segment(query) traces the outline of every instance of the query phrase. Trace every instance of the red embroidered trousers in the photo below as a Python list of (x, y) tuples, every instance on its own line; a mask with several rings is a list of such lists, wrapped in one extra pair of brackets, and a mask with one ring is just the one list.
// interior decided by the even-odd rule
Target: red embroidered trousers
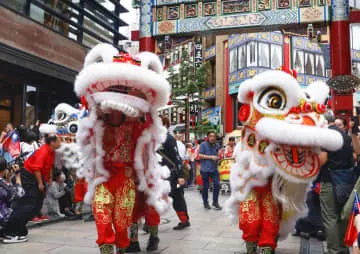
[(147, 205), (146, 200), (146, 196), (144, 192), (140, 192), (136, 189), (136, 194), (134, 211), (133, 212), (132, 221), (133, 223), (137, 223), (141, 217), (145, 217), (145, 223), (149, 226), (158, 226), (160, 223), (160, 217), (154, 207)]
[(118, 169), (116, 174), (113, 173), (108, 182), (101, 184), (97, 186), (94, 198), (93, 209), (98, 235), (97, 244), (100, 246), (104, 244), (116, 244), (117, 247), (122, 248), (126, 248), (130, 243), (128, 232), (128, 228), (132, 222), (132, 215), (135, 202), (135, 192), (136, 188), (134, 179), (135, 177), (135, 172), (131, 167), (125, 166), (124, 168)]
[(271, 247), (275, 249), (277, 245), (276, 240), (277, 240), (280, 224), (280, 208), (278, 203), (273, 198), (271, 190), (271, 184), (265, 187), (253, 189), (249, 194), (246, 200), (240, 203), (239, 214), (239, 227), (243, 232), (243, 239), (248, 242), (257, 242), (259, 247)]

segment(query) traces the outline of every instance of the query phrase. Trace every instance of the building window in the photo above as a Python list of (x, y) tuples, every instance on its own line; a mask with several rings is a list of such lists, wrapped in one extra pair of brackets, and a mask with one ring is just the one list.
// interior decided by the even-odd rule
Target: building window
[(271, 69), (276, 69), (280, 67), (281, 67), (283, 60), (283, 55), (282, 46), (274, 44), (271, 44)]
[(247, 66), (250, 67), (257, 66), (257, 42), (253, 41), (252, 41), (247, 44)]
[(230, 53), (230, 65), (229, 72), (232, 73), (236, 71), (237, 69), (237, 58), (238, 60), (237, 52), (238, 54), (237, 48), (232, 48), (234, 49), (231, 49), (229, 53)]
[(238, 49), (238, 69), (240, 70), (246, 68), (246, 44), (239, 46)]
[(270, 68), (270, 60), (269, 56), (270, 52), (270, 48), (268, 43), (260, 43), (259, 41), (259, 67), (260, 67)]
[(250, 41), (238, 47), (237, 56), (235, 56), (236, 52), (232, 53), (234, 48), (230, 50), (230, 63), (232, 63), (231, 57), (237, 57), (237, 66), (230, 64), (230, 73), (232, 73), (233, 68), (237, 68), (237, 70), (241, 70), (248, 67), (258, 67), (275, 69), (279, 68), (282, 64), (282, 58), (283, 53), (281, 45), (267, 43), (254, 41)]
[(12, 9), (21, 13), (24, 13), (25, 11), (26, 0), (2, 0), (4, 1), (0, 1), (8, 7)]
[(222, 10), (223, 14), (228, 14), (245, 12), (249, 12), (250, 10), (250, 1), (248, 0), (231, 0), (227, 1), (223, 1), (222, 4), (223, 9)]
[(360, 61), (353, 61), (352, 64), (352, 74), (360, 78)]
[(305, 55), (305, 73), (310, 75), (314, 75), (314, 70), (315, 66), (314, 59), (314, 54), (306, 52)]
[(316, 76), (325, 76), (325, 65), (324, 56), (319, 54), (316, 54), (315, 57), (316, 64), (315, 71)]
[(360, 50), (360, 24), (358, 23), (356, 24), (351, 24), (351, 48), (355, 50)]
[(293, 49), (293, 67), (298, 73), (310, 75), (322, 76), (322, 77), (326, 76), (325, 67), (325, 63), (324, 56), (320, 54), (316, 54), (311, 52), (307, 52), (302, 50)]

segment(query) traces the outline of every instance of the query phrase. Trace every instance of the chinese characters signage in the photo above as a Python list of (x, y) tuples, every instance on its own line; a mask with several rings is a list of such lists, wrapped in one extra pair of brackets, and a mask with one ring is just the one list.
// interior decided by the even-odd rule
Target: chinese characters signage
[(203, 60), (202, 53), (202, 43), (200, 38), (199, 37), (196, 41), (195, 39), (194, 51), (195, 49), (194, 54), (194, 63), (196, 68), (200, 67), (200, 66), (202, 63), (202, 58)]
[(266, 18), (260, 13), (252, 13), (250, 14), (240, 14), (235, 16), (231, 16), (213, 17), (208, 20), (206, 24), (210, 29), (225, 28), (236, 27), (251, 26), (260, 25), (264, 22)]

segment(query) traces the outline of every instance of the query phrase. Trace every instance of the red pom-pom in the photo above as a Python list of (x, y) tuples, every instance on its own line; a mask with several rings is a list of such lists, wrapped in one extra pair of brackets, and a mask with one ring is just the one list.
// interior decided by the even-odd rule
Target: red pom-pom
[(316, 111), (319, 113), (325, 113), (327, 108), (325, 104), (317, 104), (316, 107)]
[(311, 112), (313, 108), (312, 109), (312, 104), (308, 102), (305, 102), (302, 106), (302, 111), (306, 113), (307, 113)]
[(249, 104), (245, 104), (241, 106), (238, 113), (238, 118), (241, 122), (245, 122), (249, 119), (251, 111), (250, 105)]
[(253, 98), (254, 94), (254, 92), (253, 91), (249, 91), (247, 95), (247, 99), (250, 100)]

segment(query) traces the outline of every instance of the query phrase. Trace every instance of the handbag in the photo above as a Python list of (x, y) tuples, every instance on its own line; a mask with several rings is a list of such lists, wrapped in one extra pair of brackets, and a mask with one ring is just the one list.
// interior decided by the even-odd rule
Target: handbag
[(333, 185), (334, 193), (337, 203), (339, 206), (339, 208), (342, 208), (350, 196), (351, 193), (355, 184), (356, 179), (354, 173), (354, 169), (352, 168), (348, 168), (350, 169), (329, 170), (330, 177)]

